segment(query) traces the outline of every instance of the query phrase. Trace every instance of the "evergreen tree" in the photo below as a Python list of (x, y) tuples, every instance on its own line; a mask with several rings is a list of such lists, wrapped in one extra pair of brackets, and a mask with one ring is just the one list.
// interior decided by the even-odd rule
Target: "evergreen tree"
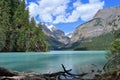
[(0, 25), (1, 31), (2, 29), (5, 37), (4, 41), (3, 52), (4, 50), (9, 51), (10, 41), (9, 42), (10, 36), (10, 25), (11, 27), (10, 19), (11, 15), (10, 14), (11, 11), (10, 10), (11, 6), (10, 8), (10, 1), (1, 0), (0, 3), (0, 11), (1, 9), (0, 14)]
[(25, 0), (0, 0), (0, 37), (1, 35), (0, 40), (0, 51), (47, 51), (47, 45), (45, 41), (45, 39), (42, 32), (42, 28), (36, 26), (36, 24), (34, 18), (31, 19), (31, 21), (29, 21), (29, 13), (28, 9), (25, 9)]
[(47, 49), (47, 45), (45, 41), (45, 38), (42, 31), (42, 26), (40, 24), (36, 25), (34, 18), (32, 18), (30, 24), (30, 28), (29, 35), (30, 37), (28, 42), (30, 42), (29, 45), (29, 50), (32, 51), (43, 51), (41, 50), (46, 51)]

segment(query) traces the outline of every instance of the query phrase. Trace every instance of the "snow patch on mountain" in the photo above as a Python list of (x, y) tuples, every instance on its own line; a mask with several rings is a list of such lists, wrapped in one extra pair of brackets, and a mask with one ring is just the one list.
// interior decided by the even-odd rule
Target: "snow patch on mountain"
[(47, 28), (52, 32), (58, 30), (54, 25), (47, 25), (46, 23)]
[(68, 32), (70, 33), (66, 33), (65, 35), (70, 38), (72, 37), (73, 32)]

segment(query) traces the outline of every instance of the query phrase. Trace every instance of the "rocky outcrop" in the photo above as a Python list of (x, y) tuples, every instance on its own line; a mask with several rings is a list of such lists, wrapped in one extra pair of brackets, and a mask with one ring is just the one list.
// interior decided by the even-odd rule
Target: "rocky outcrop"
[(91, 38), (96, 37), (109, 32), (115, 30), (119, 29), (120, 27), (120, 6), (116, 7), (114, 7), (101, 10), (99, 10), (96, 14), (93, 19), (77, 27), (75, 31), (73, 32), (72, 37), (70, 42), (73, 43), (87, 38)]

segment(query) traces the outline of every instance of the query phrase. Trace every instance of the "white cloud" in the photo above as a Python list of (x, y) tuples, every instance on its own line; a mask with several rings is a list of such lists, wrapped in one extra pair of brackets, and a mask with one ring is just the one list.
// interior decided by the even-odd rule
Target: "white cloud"
[(54, 20), (53, 21), (54, 16), (57, 20), (57, 16), (59, 19), (59, 16), (64, 15), (66, 14), (67, 4), (69, 1), (70, 0), (38, 0), (38, 2), (37, 3), (31, 2), (29, 6), (28, 5), (30, 13), (30, 17), (37, 17), (35, 16), (39, 15), (39, 19), (40, 18), (42, 22), (48, 22), (52, 23)]
[(73, 3), (73, 7), (77, 7), (81, 5), (82, 3), (81, 4), (80, 0), (77, 0), (77, 1)]
[[(63, 23), (74, 22), (78, 20), (79, 19), (84, 20), (82, 21), (86, 21), (92, 19), (95, 14), (98, 10), (103, 8), (104, 4), (104, 1), (101, 2), (100, 0), (89, 0), (89, 3), (84, 4), (81, 2), (79, 1), (81, 0), (75, 0), (77, 1), (73, 2), (73, 6), (69, 6), (69, 4), (67, 4), (71, 2), (71, 0), (38, 0), (37, 3), (33, 2), (30, 2), (28, 8), (29, 6), (30, 16), (30, 17), (34, 17), (38, 16), (40, 20), (40, 21), (44, 22), (55, 23), (53, 24)], [(70, 10), (69, 10), (69, 7), (71, 7), (74, 9)]]
[(37, 4), (36, 3), (32, 3), (32, 1), (29, 6), (30, 17), (34, 17), (38, 15), (38, 11), (39, 9)]
[(104, 5), (104, 2), (94, 2), (96, 3), (91, 2), (93, 3), (84, 4), (77, 6), (75, 11), (77, 11), (78, 12), (80, 16), (79, 17), (84, 21), (86, 21), (92, 19), (93, 17), (99, 9), (102, 9)]
[(104, 5), (104, 2), (100, 2), (99, 0), (89, 0), (90, 3), (84, 4), (82, 4), (78, 1), (77, 1), (74, 3), (73, 4), (75, 8), (75, 10), (73, 10), (72, 14), (69, 16), (67, 22), (73, 22), (79, 20), (77, 19), (82, 19), (83, 21), (87, 21), (93, 18), (93, 17), (99, 9), (102, 9)]
[(27, 0), (25, 0), (25, 4), (27, 4)]

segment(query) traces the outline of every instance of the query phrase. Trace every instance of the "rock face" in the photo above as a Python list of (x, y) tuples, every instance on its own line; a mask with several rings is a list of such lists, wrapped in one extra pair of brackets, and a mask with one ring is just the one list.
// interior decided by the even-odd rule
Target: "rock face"
[(101, 10), (99, 10), (96, 14), (93, 19), (77, 27), (75, 31), (74, 31), (72, 35), (71, 40), (70, 42), (72, 43), (88, 38), (96, 37), (101, 35), (105, 33), (107, 33), (113, 30), (116, 30), (120, 28), (120, 6), (116, 7), (114, 7)]

